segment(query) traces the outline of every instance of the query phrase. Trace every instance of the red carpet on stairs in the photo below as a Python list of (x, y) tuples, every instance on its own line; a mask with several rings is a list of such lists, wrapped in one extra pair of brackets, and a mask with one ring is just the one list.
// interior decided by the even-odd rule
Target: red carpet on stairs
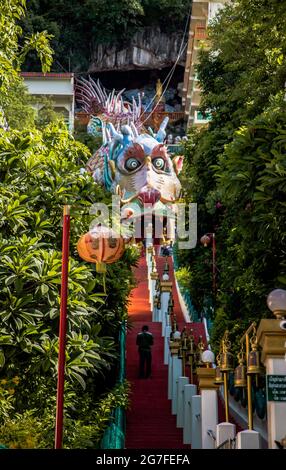
[[(131, 407), (127, 414), (126, 438), (125, 447), (139, 449), (185, 449), (190, 447), (183, 444), (183, 430), (176, 427), (176, 416), (171, 414), (171, 401), (167, 399), (168, 381), (168, 367), (163, 364), (164, 342), (161, 332), (161, 323), (152, 323), (152, 316), (150, 310), (146, 260), (144, 255), (140, 260), (139, 265), (135, 272), (138, 283), (137, 287), (132, 291), (130, 299), (129, 316), (132, 326), (127, 335), (127, 379), (131, 384)], [(154, 334), (154, 345), (152, 349), (152, 377), (148, 379), (138, 379), (138, 355), (136, 343), (136, 337), (144, 324), (149, 324), (149, 330)], [(174, 282), (173, 284), (173, 292), (175, 304), (175, 311), (179, 324), (185, 324), (179, 304)], [(200, 334), (204, 335), (203, 324), (195, 323), (187, 325), (193, 327), (196, 339)], [(156, 261), (159, 274), (161, 275), (164, 267), (164, 258), (158, 257)], [(173, 280), (172, 268), (170, 265), (170, 279)]]

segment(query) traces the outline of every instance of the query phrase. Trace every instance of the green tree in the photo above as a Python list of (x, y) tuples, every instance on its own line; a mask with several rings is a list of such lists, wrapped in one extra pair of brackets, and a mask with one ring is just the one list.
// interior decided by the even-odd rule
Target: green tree
[(0, 106), (3, 108), (9, 104), (9, 91), (11, 86), (18, 84), (21, 80), (19, 74), (20, 69), (23, 64), (28, 53), (34, 48), (41, 62), (43, 72), (48, 72), (52, 63), (52, 51), (49, 42), (51, 36), (45, 31), (41, 33), (36, 32), (29, 36), (24, 38), (22, 46), (19, 41), (22, 37), (22, 30), (19, 25), (19, 21), (25, 14), (26, 0), (2, 0), (0, 7), (0, 27), (1, 31), (0, 44), (1, 57), (0, 66)]
[[(202, 90), (202, 109), (212, 111), (212, 120), (207, 128), (196, 131), (191, 128), (186, 149), (187, 166), (184, 174), (187, 199), (198, 203), (198, 240), (205, 232), (215, 232), (217, 243), (217, 268), (218, 290), (215, 300), (215, 313), (212, 340), (217, 345), (223, 332), (222, 327), (231, 329), (231, 339), (235, 342), (251, 320), (271, 315), (266, 306), (266, 296), (272, 288), (285, 286), (285, 182), (285, 135), (286, 131), (284, 87), (285, 77), (286, 32), (285, 24), (286, 4), (275, 0), (240, 0), (225, 7), (210, 27), (209, 32), (211, 41), (209, 49), (201, 52), (199, 64), (197, 68)], [(206, 297), (211, 297), (211, 249), (207, 250), (199, 244), (194, 251), (179, 253), (181, 265), (190, 265), (189, 287), (197, 308), (201, 311)]]
[[(127, 318), (127, 298), (133, 283), (131, 267), (136, 261), (137, 254), (133, 249), (126, 250), (124, 257), (117, 265), (108, 267), (107, 280), (108, 297), (103, 291), (103, 278), (96, 273), (93, 265), (88, 264), (78, 257), (76, 246), (79, 236), (88, 230), (90, 219), (87, 214), (92, 203), (100, 201), (110, 205), (110, 195), (104, 192), (87, 173), (81, 174), (80, 170), (91, 155), (87, 147), (75, 141), (62, 122), (53, 122), (39, 130), (33, 124), (33, 112), (30, 108), (19, 72), (21, 63), (31, 45), (37, 49), (46, 71), (51, 58), (48, 34), (36, 34), (19, 46), (22, 31), (16, 24), (25, 12), (25, 1), (2, 1), (0, 8), (0, 21), (3, 28), (0, 45), (0, 102), (12, 124), (9, 130), (0, 128), (0, 329), (0, 420), (9, 435), (7, 439), (13, 448), (12, 439), (24, 439), (28, 447), (36, 446), (41, 437), (38, 432), (54, 429), (61, 271), (62, 206), (68, 203), (73, 207), (71, 226), (71, 250), (69, 270), (69, 292), (66, 355), (66, 372), (67, 380), (66, 407), (71, 429), (74, 425), (77, 430), (74, 440), (82, 434), (82, 441), (90, 436), (98, 439), (105, 426), (112, 407), (124, 401), (125, 393), (124, 389), (107, 396), (107, 401), (100, 402), (93, 419), (94, 404), (101, 393), (114, 386), (116, 378), (118, 332), (123, 320)], [(31, 125), (27, 122), (18, 126), (26, 109), (31, 115)], [(24, 93), (17, 105), (16, 93)], [(35, 434), (26, 432), (31, 426), (35, 428)], [(92, 428), (99, 423), (96, 434)]]
[[(52, 69), (60, 71), (87, 71), (91, 62), (94, 47), (99, 44), (108, 44), (112, 46), (121, 46), (128, 43), (133, 34), (139, 29), (148, 26), (159, 26), (166, 31), (181, 31), (184, 27), (192, 0), (162, 0), (158, 2), (151, 0), (112, 0), (108, 2), (104, 0), (84, 0), (80, 2), (76, 0), (32, 0), (29, 4), (28, 15), (23, 22), (23, 28), (29, 34), (44, 28), (53, 36), (52, 45), (55, 51), (55, 61)], [(38, 65), (34, 54), (29, 54), (29, 68), (35, 70)]]

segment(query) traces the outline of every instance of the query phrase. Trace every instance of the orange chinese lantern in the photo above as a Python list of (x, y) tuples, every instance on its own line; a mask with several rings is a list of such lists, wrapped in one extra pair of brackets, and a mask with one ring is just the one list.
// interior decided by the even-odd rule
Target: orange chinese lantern
[(125, 248), (124, 239), (116, 234), (114, 231), (106, 227), (99, 225), (89, 232), (81, 236), (77, 244), (77, 249), (80, 256), (82, 258), (86, 261), (96, 264), (96, 272), (106, 273), (106, 264), (111, 264), (120, 259), (124, 252)]

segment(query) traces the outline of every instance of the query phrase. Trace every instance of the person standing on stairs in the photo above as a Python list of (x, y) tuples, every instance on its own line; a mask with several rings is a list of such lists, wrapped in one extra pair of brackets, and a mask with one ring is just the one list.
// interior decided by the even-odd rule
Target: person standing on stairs
[(146, 325), (144, 325), (141, 332), (137, 334), (136, 343), (138, 347), (139, 357), (139, 378), (149, 378), (151, 375), (151, 371), (152, 355), (151, 348), (154, 343), (153, 335), (149, 331), (149, 327)]

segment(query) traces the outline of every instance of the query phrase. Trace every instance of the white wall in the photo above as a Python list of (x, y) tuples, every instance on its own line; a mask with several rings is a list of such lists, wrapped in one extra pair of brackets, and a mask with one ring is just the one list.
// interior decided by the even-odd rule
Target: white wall
[(74, 96), (73, 81), (71, 78), (63, 79), (51, 79), (43, 77), (33, 78), (28, 77), (24, 77), (24, 82), (28, 89), (30, 94), (35, 95), (67, 95)]

